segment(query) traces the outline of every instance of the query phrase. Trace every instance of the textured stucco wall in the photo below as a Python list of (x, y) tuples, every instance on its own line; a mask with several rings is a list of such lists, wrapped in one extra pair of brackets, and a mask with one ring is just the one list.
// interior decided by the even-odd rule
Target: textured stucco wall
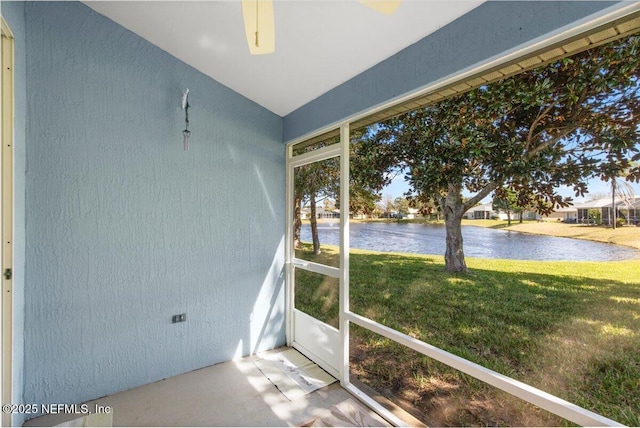
[[(25, 303), (25, 401), (29, 403), (76, 403), (284, 344), (283, 236), (284, 232), (284, 149), (282, 145), (282, 119), (200, 73), (78, 2), (35, 2), (26, 4), (28, 110), (26, 196), (27, 218), (26, 246), (27, 276)], [(181, 92), (190, 88), (191, 151), (182, 150), (183, 112), (180, 108)], [(171, 324), (172, 314), (187, 313), (186, 323)]]
[[(24, 380), (23, 376), (24, 348), (24, 296), (25, 274), (25, 169), (26, 159), (25, 134), (26, 112), (26, 52), (24, 6), (24, 2), (9, 2), (3, 1), (0, 7), (2, 15), (12, 31), (14, 38), (14, 201), (13, 254), (14, 258), (13, 271), (13, 326), (14, 330), (13, 345), (12, 377), (13, 389), (13, 404), (23, 403)], [(13, 425), (20, 426), (24, 420), (24, 414), (13, 414)]]
[(488, 1), (457, 20), (296, 110), (284, 118), (284, 140), (289, 141), (405, 94), (421, 89), (441, 79), (485, 60), (615, 4), (611, 1)]

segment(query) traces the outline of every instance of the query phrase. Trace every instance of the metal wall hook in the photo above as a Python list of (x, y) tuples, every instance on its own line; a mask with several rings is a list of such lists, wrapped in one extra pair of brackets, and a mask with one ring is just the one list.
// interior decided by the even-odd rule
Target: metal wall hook
[(186, 89), (182, 97), (182, 101), (181, 106), (185, 113), (185, 129), (182, 131), (183, 135), (183, 144), (184, 150), (189, 150), (190, 146), (189, 140), (191, 132), (189, 130), (189, 115), (188, 110), (190, 106), (188, 100), (189, 89)]

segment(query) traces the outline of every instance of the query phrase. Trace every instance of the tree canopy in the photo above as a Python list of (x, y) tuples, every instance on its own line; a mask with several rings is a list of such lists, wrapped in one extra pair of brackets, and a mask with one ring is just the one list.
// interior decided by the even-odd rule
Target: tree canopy
[[(446, 266), (448, 271), (466, 272), (461, 231), (461, 220), (463, 213), (497, 189), (507, 189), (515, 194), (518, 205), (534, 207), (539, 213), (548, 213), (558, 206), (566, 206), (573, 200), (557, 194), (558, 186), (572, 186), (577, 196), (587, 192), (587, 180), (595, 176), (607, 180), (625, 173), (626, 179), (637, 182), (640, 178), (640, 167), (631, 163), (639, 160), (640, 110), (640, 36), (631, 36), (476, 89), (466, 93), (376, 124), (363, 147), (370, 149), (368, 156), (378, 172), (403, 167), (412, 196), (423, 201), (434, 201), (444, 213), (447, 232)], [(467, 200), (462, 199), (463, 189), (472, 194)]]
[(318, 204), (326, 198), (331, 198), (335, 201), (336, 197), (339, 193), (339, 175), (340, 167), (338, 158), (331, 158), (322, 161), (308, 164), (297, 167), (294, 172), (294, 244), (296, 248), (300, 246), (301, 210), (307, 203), (310, 208), (310, 221), (314, 253), (317, 255), (321, 253), (318, 230), (316, 209)]
[(499, 188), (494, 192), (494, 196), (492, 202), (492, 208), (496, 211), (504, 211), (507, 215), (508, 225), (511, 225), (511, 213), (522, 213), (522, 208), (518, 204), (517, 195), (513, 190), (503, 188)]

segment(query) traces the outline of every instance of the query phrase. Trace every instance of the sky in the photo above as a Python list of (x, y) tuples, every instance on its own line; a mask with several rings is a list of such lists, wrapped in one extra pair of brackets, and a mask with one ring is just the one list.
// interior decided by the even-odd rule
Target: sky
[[(559, 195), (572, 197), (576, 203), (587, 201), (591, 199), (593, 194), (600, 193), (610, 194), (610, 183), (606, 183), (597, 178), (589, 181), (588, 186), (589, 193), (585, 194), (584, 198), (575, 196), (572, 188), (563, 187), (559, 189)], [(381, 192), (383, 199), (389, 194), (394, 200), (396, 197), (403, 196), (403, 193), (408, 190), (408, 186), (404, 180), (403, 173), (394, 178), (392, 182), (386, 187)], [(640, 197), (640, 183), (631, 183), (636, 196)], [(491, 201), (491, 195), (482, 201), (483, 204)], [(463, 194), (463, 196), (467, 197), (471, 194)]]

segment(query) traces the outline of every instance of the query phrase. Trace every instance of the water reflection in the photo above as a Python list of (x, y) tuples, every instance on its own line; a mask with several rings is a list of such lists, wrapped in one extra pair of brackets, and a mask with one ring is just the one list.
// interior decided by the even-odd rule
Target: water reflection
[[(501, 230), (470, 226), (462, 226), (465, 255), (471, 257), (529, 260), (565, 260), (608, 261), (632, 259), (640, 256), (637, 250), (621, 246), (575, 239), (544, 236)], [(431, 225), (408, 223), (351, 223), (350, 228), (350, 240), (352, 248), (391, 252), (403, 252), (425, 254), (445, 254), (445, 229), (443, 225)], [(330, 224), (321, 224), (319, 228), (320, 241), (324, 244), (339, 245), (339, 223)], [(301, 240), (308, 242), (312, 241), (309, 224), (303, 224), (301, 231)]]

